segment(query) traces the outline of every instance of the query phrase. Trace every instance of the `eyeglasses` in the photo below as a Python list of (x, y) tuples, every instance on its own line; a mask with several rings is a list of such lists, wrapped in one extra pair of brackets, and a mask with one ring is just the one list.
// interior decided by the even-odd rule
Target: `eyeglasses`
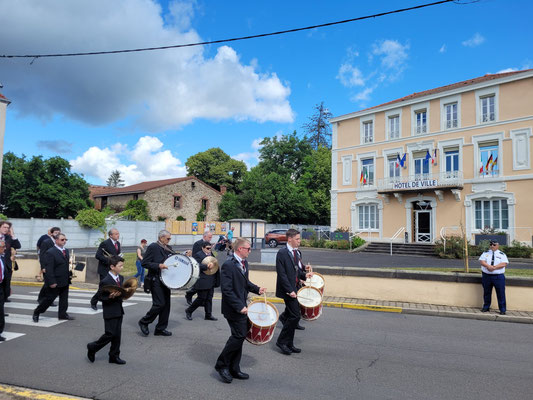
[(206, 250), (211, 250), (212, 247), (205, 247)]
[(65, 241), (65, 242), (69, 240), (65, 238), (61, 239), (58, 240), (60, 241)]

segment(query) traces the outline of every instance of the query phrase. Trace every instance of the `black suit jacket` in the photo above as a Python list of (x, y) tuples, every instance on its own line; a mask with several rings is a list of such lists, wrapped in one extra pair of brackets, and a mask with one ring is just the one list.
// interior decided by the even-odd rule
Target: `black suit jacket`
[[(277, 273), (276, 292), (276, 296), (283, 299), (287, 299), (291, 297), (287, 293), (298, 292), (298, 286), (296, 279), (298, 276), (298, 281), (306, 278), (306, 272), (298, 267), (295, 263), (293, 254), (289, 252), (288, 248), (284, 247), (278, 251), (276, 258), (276, 269)], [(301, 252), (298, 253), (300, 260), (301, 258)]]
[(6, 272), (11, 273), (12, 269), (12, 265), (11, 256), (12, 254), (11, 249), (20, 249), (21, 245), (18, 239), (14, 239), (8, 234), (4, 236), (5, 246), (6, 244), (6, 246), (4, 254), (5, 256), (5, 265), (8, 271)]
[(121, 253), (121, 246), (119, 242), (117, 242), (118, 246), (118, 252), (113, 244), (112, 240), (109, 238), (100, 243), (100, 244), (94, 257), (99, 260), (98, 269), (98, 274), (101, 276), (105, 276), (109, 271), (109, 259), (104, 252), (104, 249), (108, 253), (112, 255), (117, 255)]
[(39, 248), (39, 260), (41, 265), (41, 269), (45, 268), (44, 267), (44, 263), (43, 258), (48, 249), (52, 248), (55, 244), (53, 240), (48, 237), (47, 241), (46, 238), (41, 244)]
[(170, 246), (166, 246), (171, 250), (170, 251), (165, 249), (156, 242), (154, 242), (148, 246), (143, 259), (141, 262), (142, 267), (146, 268), (148, 270), (147, 277), (160, 277), (161, 272), (160, 271), (159, 265), (165, 262), (167, 258), (173, 254), (172, 250)]
[(195, 257), (198, 252), (202, 250), (202, 246), (204, 241), (203, 238), (194, 243), (193, 246), (192, 251), (192, 255)]
[(221, 270), (222, 313), (227, 320), (236, 320), (248, 318), (239, 312), (247, 305), (248, 292), (259, 294), (259, 287), (249, 281), (248, 277), (249, 273), (248, 264), (246, 260), (246, 271), (243, 275), (241, 264), (233, 257), (223, 263)]
[(200, 267), (200, 275), (198, 281), (194, 284), (194, 289), (199, 290), (205, 290), (210, 289), (214, 287), (218, 287), (220, 284), (220, 271), (218, 271), (214, 274), (208, 275), (204, 272), (208, 269), (206, 265), (202, 264), (202, 260), (208, 256), (201, 250), (194, 255), (195, 260), (199, 263)]
[(69, 279), (70, 275), (69, 266), (69, 251), (66, 249), (66, 256), (55, 246), (46, 251), (43, 258), (44, 265), (43, 265), (46, 270), (45, 278), (45, 283), (49, 286), (53, 284), (57, 284), (57, 287), (64, 287), (69, 285)]
[[(102, 302), (103, 312), (103, 318), (108, 319), (121, 317), (124, 313), (122, 304), (123, 300), (120, 298), (109, 298), (110, 293), (108, 291), (104, 291), (101, 289), (105, 286), (113, 285), (118, 286), (116, 282), (109, 273), (99, 283), (98, 299)], [(119, 275), (119, 279), (122, 287), (124, 282), (124, 277), (121, 275)]]

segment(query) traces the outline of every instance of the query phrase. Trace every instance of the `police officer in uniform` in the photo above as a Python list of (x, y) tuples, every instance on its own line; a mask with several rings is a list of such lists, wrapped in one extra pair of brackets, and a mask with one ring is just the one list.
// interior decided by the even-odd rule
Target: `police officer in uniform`
[(499, 250), (499, 243), (496, 241), (490, 241), (490, 249), (482, 254), (479, 259), (482, 266), (482, 281), (484, 296), (484, 300), (482, 312), (488, 312), (491, 304), (492, 290), (493, 286), (495, 288), (497, 297), (500, 314), (505, 316), (506, 312), (505, 283), (505, 267), (507, 266), (508, 262), (507, 256)]

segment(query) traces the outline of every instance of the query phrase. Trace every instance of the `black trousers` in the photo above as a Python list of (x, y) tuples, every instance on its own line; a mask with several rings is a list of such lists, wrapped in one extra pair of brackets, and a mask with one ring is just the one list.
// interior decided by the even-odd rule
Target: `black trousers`
[(198, 295), (196, 299), (195, 299), (190, 307), (188, 307), (187, 312), (193, 313), (198, 307), (204, 306), (205, 314), (206, 317), (212, 315), (212, 301), (214, 293), (214, 288), (209, 289), (201, 289), (196, 291)]
[(170, 311), (171, 295), (170, 289), (165, 286), (158, 277), (152, 279), (152, 286), (151, 290), (152, 298), (152, 307), (140, 321), (142, 324), (151, 324), (158, 316), (159, 318), (156, 327), (157, 332), (167, 329)]
[(285, 310), (283, 314), (286, 316), (286, 320), (280, 333), (277, 340), (278, 343), (287, 345), (288, 346), (293, 346), (295, 330), (299, 322), (301, 315), (299, 304), (296, 298), (289, 298), (284, 300), (286, 306)]
[(3, 293), (4, 301), (8, 299), (11, 294), (11, 283), (12, 271), (7, 268), (4, 269), (5, 275), (2, 282), (3, 288)]
[(59, 318), (63, 318), (67, 316), (68, 302), (68, 298), (69, 286), (68, 286), (51, 288), (50, 286), (46, 286), (45, 293), (42, 300), (34, 311), (34, 314), (39, 314), (44, 313), (59, 295), (58, 316)]
[(196, 293), (197, 295), (197, 290), (193, 288), (190, 289), (186, 291), (186, 295), (187, 297), (191, 297), (192, 298)]
[[(97, 296), (98, 292), (98, 290), (92, 298), (91, 297), (90, 303), (91, 305), (95, 305), (97, 304), (99, 300)], [(102, 281), (105, 277), (107, 275), (99, 275), (99, 281)]]
[(244, 318), (240, 318), (237, 320), (227, 320), (231, 330), (231, 334), (224, 348), (218, 358), (214, 368), (218, 370), (226, 368), (233, 372), (240, 372), (240, 359), (241, 361), (243, 343), (246, 337), (248, 329), (247, 320), (246, 316), (243, 315)]
[(119, 357), (120, 353), (121, 333), (121, 329), (123, 318), (123, 316), (119, 316), (121, 317), (104, 319), (104, 323), (105, 333), (97, 340), (88, 344), (88, 348), (92, 351), (97, 352), (104, 347), (109, 343), (111, 343), (109, 354), (109, 358), (114, 358)]
[(4, 282), (0, 283), (0, 335), (3, 331), (5, 326), (4, 305), (4, 296), (2, 284)]

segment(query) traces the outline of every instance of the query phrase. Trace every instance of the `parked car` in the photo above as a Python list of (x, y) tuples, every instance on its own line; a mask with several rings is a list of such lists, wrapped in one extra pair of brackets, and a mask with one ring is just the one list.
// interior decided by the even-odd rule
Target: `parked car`
[(279, 244), (283, 244), (287, 243), (287, 237), (286, 235), (287, 229), (277, 229), (269, 232), (265, 235), (265, 243), (270, 247), (275, 247)]

